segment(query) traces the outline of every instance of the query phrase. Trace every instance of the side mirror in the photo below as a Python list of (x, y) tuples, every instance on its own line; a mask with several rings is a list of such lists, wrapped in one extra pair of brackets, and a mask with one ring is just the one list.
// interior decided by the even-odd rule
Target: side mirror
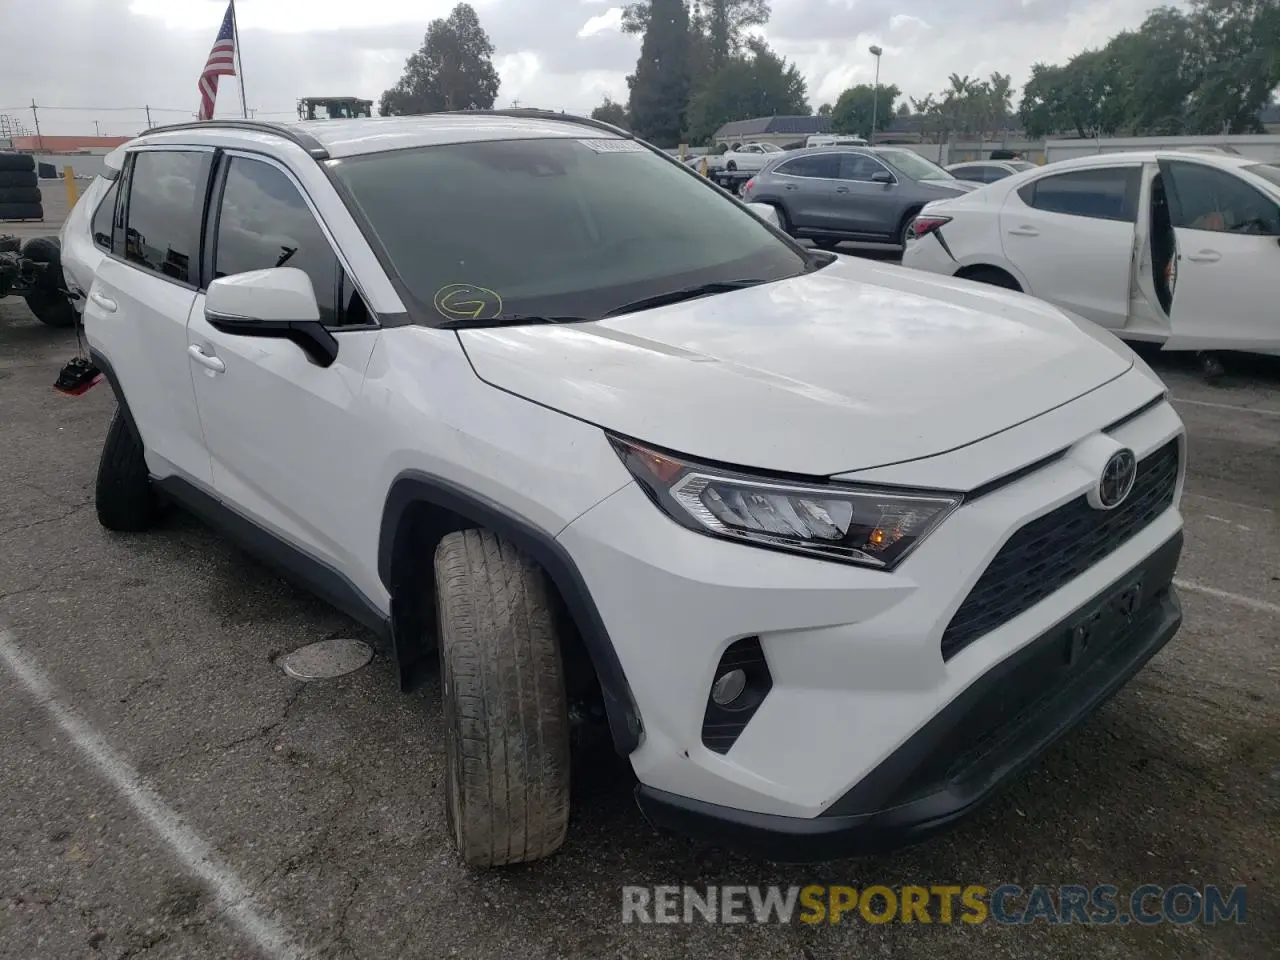
[(781, 227), (776, 208), (770, 204), (755, 202), (746, 203), (747, 208), (763, 220), (768, 223), (777, 228)]
[(294, 267), (278, 267), (222, 277), (211, 282), (207, 288), (204, 311), (207, 322), (221, 332), (237, 336), (283, 338), (294, 342), (317, 366), (328, 367), (335, 361), (338, 354), (338, 340), (321, 324), (318, 303), (308, 274)]
[(889, 172), (881, 170), (872, 174), (871, 181), (876, 183), (891, 184), (895, 182), (893, 176)]

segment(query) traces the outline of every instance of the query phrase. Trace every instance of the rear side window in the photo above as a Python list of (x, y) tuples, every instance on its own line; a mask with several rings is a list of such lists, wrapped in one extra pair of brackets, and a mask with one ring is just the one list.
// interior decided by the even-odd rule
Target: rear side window
[(1174, 226), (1205, 231), (1275, 236), (1280, 235), (1280, 207), (1247, 182), (1223, 170), (1197, 163), (1174, 161), (1161, 164), (1171, 180), (1172, 190), (1171, 214)]
[(241, 157), (231, 157), (222, 195), (216, 235), (214, 259), (214, 278), (281, 266), (297, 267), (309, 275), (318, 302), (321, 322), (330, 326), (338, 324), (340, 312), (338, 308), (340, 269), (336, 254), (305, 201), (289, 177), (270, 164)]
[(839, 172), (839, 156), (835, 154), (821, 154), (818, 155), (798, 157), (781, 164), (773, 171), (777, 174), (789, 176), (826, 179), (837, 179)]
[(199, 271), (199, 238), (211, 157), (210, 151), (140, 151), (134, 156), (126, 212), (124, 258), (131, 263), (184, 284), (197, 284)]
[(957, 168), (950, 171), (956, 178), (970, 182), (989, 183), (998, 178), (993, 174), (994, 168), (987, 166), (980, 166), (977, 165)]
[(92, 231), (94, 244), (107, 251), (112, 251), (112, 228), (118, 191), (119, 177), (111, 182), (111, 184), (95, 211), (92, 220)]
[(1136, 220), (1137, 199), (1140, 183), (1140, 168), (1136, 166), (1099, 168), (1066, 172), (1041, 178), (1021, 187), (1018, 192), (1023, 201), (1032, 207), (1047, 212), (1090, 218), (1132, 222)]

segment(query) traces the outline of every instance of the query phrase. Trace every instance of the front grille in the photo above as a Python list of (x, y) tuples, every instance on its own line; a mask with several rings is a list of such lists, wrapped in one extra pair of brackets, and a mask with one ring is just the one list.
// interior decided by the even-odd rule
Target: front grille
[(1126, 501), (1111, 512), (1092, 509), (1084, 495), (1023, 526), (1003, 546), (950, 621), (942, 636), (941, 649), (944, 660), (950, 659), (975, 640), (1019, 615), (1102, 560), (1172, 505), (1179, 467), (1179, 442), (1176, 438), (1140, 461), (1134, 486)]

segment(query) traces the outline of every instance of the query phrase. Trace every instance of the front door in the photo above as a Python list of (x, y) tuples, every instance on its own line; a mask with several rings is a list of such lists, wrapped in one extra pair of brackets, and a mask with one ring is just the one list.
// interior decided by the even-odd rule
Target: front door
[(1026, 293), (1071, 310), (1107, 328), (1123, 328), (1128, 317), (1134, 257), (1135, 228), (1141, 183), (1141, 164), (1129, 163), (1084, 168), (1038, 177), (1009, 194), (1000, 212), (1001, 239), (1006, 258), (1017, 266), (1029, 284)]
[[(879, 159), (867, 154), (849, 152), (840, 155), (839, 177), (834, 190), (834, 210), (839, 220), (838, 229), (869, 236), (888, 236), (896, 239), (899, 204), (898, 198), (899, 186), (897, 177)], [(891, 178), (890, 182), (878, 182), (872, 179), (877, 174)]]
[(1169, 198), (1177, 252), (1176, 271), (1171, 310), (1172, 334), (1165, 349), (1218, 349), (1278, 353), (1280, 349), (1280, 243), (1280, 203), (1229, 170), (1190, 160), (1162, 160), (1159, 165)]
[(323, 321), (340, 342), (337, 359), (330, 367), (320, 367), (289, 340), (230, 335), (214, 328), (204, 317), (204, 296), (196, 298), (186, 346), (211, 460), (215, 491), (228, 506), (322, 562), (340, 569), (357, 569), (351, 553), (362, 539), (350, 528), (358, 512), (350, 509), (351, 498), (364, 494), (361, 470), (369, 464), (358, 414), (365, 370), (380, 333), (296, 181), (282, 168), (265, 159), (229, 152), (221, 164), (213, 193), (219, 199), (209, 217), (214, 279), (283, 264), (303, 269), (311, 279)]

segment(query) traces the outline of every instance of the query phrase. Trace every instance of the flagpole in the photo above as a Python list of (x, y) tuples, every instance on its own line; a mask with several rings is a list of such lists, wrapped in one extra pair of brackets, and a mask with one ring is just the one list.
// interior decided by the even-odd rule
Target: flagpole
[(243, 80), (243, 70), (240, 41), (238, 33), (238, 20), (234, 8), (234, 0), (230, 0), (232, 19), (235, 57), (236, 59), (237, 79), (242, 107), (242, 118), (248, 119), (245, 91)]

